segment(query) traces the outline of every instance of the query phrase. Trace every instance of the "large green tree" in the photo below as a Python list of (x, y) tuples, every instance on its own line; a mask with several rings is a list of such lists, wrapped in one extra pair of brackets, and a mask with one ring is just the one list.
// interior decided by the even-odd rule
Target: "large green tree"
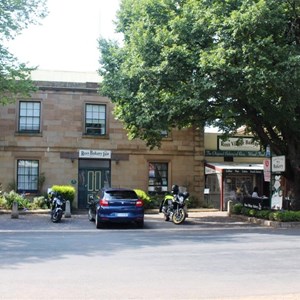
[(293, 183), (297, 197), (296, 208), (300, 210), (300, 0), (138, 0), (122, 0), (117, 19), (117, 30), (124, 34), (124, 42), (121, 46), (112, 41), (100, 40), (102, 87), (102, 92), (111, 98), (116, 105), (115, 113), (118, 118), (123, 121), (131, 136), (145, 139), (152, 147), (160, 144), (161, 130), (168, 130), (173, 127), (215, 125), (228, 133), (234, 133), (236, 129), (243, 125), (259, 139), (264, 146), (270, 145), (273, 155), (287, 155), (287, 170), (285, 176)]
[(34, 87), (30, 80), (30, 73), (34, 68), (27, 66), (23, 63), (20, 63), (14, 55), (8, 51), (7, 46), (8, 42), (11, 40), (30, 24), (36, 24), (41, 18), (45, 17), (47, 13), (46, 4), (46, 0), (1, 0), (0, 3), (0, 103), (4, 104), (15, 100), (19, 96), (27, 96), (34, 88)]

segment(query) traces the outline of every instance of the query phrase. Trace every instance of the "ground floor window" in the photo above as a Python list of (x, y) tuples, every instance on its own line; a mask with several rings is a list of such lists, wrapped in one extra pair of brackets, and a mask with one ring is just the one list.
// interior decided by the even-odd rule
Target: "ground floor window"
[(39, 165), (39, 161), (37, 160), (18, 160), (17, 163), (17, 191), (20, 192), (37, 192), (38, 190), (38, 183)]
[(149, 162), (148, 167), (148, 191), (151, 192), (166, 192), (168, 189), (168, 163), (154, 162)]

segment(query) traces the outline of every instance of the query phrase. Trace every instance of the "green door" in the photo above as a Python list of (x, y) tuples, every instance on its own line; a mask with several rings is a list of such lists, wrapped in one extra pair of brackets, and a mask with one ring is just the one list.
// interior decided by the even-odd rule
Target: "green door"
[(78, 188), (78, 208), (82, 209), (87, 208), (87, 202), (90, 195), (95, 195), (100, 190), (104, 187), (110, 187), (110, 168), (106, 168), (105, 166), (99, 167), (92, 167), (86, 163), (82, 163), (79, 169)]

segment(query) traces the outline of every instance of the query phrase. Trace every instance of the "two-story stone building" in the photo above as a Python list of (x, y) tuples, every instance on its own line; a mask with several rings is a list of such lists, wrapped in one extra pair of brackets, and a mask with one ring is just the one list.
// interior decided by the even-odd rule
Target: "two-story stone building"
[(15, 103), (0, 107), (0, 182), (4, 188), (14, 183), (18, 192), (40, 193), (45, 191), (54, 184), (74, 186), (77, 192), (73, 207), (86, 208), (87, 196), (105, 186), (135, 188), (153, 192), (168, 191), (174, 183), (188, 189), (191, 195), (200, 201), (203, 197), (204, 183), (204, 132), (197, 129), (191, 128), (180, 130), (173, 130), (168, 136), (164, 138), (160, 149), (150, 150), (142, 140), (129, 140), (121, 122), (115, 119), (113, 113), (113, 105), (109, 99), (98, 94), (98, 83), (100, 79), (97, 74), (66, 72), (52, 72), (35, 71), (32, 78), (36, 83), (38, 90), (28, 99), (20, 99)]

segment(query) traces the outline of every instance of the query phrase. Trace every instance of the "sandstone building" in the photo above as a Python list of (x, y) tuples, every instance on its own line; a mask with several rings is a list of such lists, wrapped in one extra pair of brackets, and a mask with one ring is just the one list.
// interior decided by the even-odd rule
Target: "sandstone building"
[(113, 105), (108, 98), (98, 95), (98, 84), (100, 80), (95, 74), (62, 72), (46, 72), (38, 71), (33, 74), (33, 79), (39, 89), (30, 98), (20, 99), (15, 103), (0, 107), (0, 182), (4, 189), (14, 184), (18, 192), (28, 192), (34, 194), (44, 193), (53, 185), (71, 185), (75, 187), (76, 197), (73, 207), (85, 208), (88, 196), (101, 188), (105, 186), (135, 188), (149, 192), (163, 192), (169, 190), (174, 183), (186, 188), (195, 199), (202, 201), (204, 186), (204, 132), (193, 128), (178, 130), (174, 130), (164, 139), (160, 149), (150, 150), (142, 140), (129, 140), (121, 122), (115, 119), (112, 113)]

